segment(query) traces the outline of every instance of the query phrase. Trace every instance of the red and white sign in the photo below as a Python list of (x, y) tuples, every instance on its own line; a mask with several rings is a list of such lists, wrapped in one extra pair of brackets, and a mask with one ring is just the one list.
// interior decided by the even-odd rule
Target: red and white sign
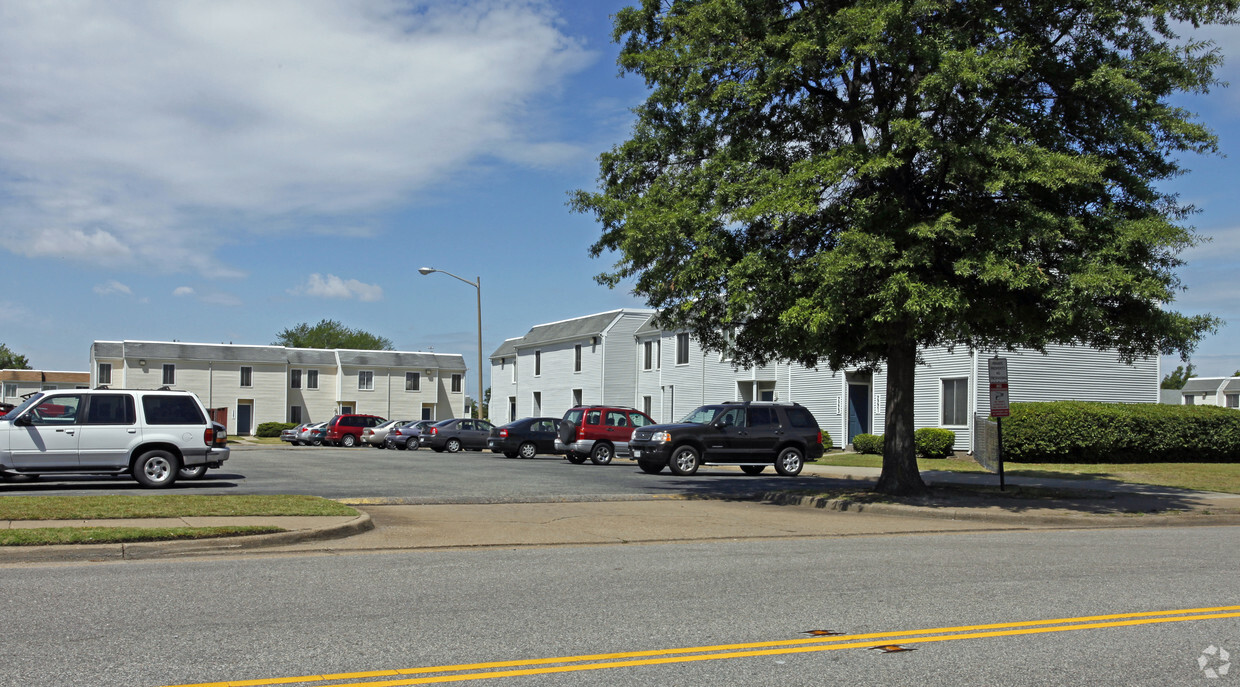
[(1007, 369), (1007, 362), (1005, 358), (996, 357), (989, 359), (988, 363), (990, 398), (990, 417), (1006, 417), (1010, 416), (1009, 403), (1009, 393)]

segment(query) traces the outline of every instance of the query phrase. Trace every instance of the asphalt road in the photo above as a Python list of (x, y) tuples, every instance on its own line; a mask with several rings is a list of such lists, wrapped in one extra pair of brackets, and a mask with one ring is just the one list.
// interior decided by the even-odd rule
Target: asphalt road
[[(571, 464), (558, 456), (539, 456), (531, 460), (511, 459), (488, 452), (437, 453), (426, 449), (414, 451), (379, 450), (370, 448), (298, 447), (248, 448), (235, 449), (222, 469), (209, 470), (203, 480), (177, 482), (168, 492), (196, 494), (309, 494), (335, 499), (383, 498), (410, 503), (455, 503), (639, 497), (663, 494), (745, 494), (786, 489), (822, 488), (843, 483), (810, 476), (791, 478), (777, 476), (772, 469), (754, 478), (732, 470), (704, 467), (693, 477), (677, 477), (666, 471), (657, 475), (644, 474), (633, 461), (618, 459), (605, 466)], [(0, 484), (0, 494), (107, 494), (148, 492), (131, 479), (92, 477), (55, 478), (43, 475), (37, 482)]]
[[(0, 567), (0, 627), (5, 627), (0, 686), (162, 686), (350, 673), (349, 679), (291, 682), (306, 685), (416, 684), (413, 680), (455, 674), (445, 666), (516, 661), (471, 672), (510, 673), (471, 684), (516, 685), (1007, 685), (1226, 685), (1240, 680), (1240, 672), (1209, 680), (1199, 665), (1221, 669), (1220, 648), (1240, 660), (1240, 611), (1181, 612), (1239, 604), (1240, 527), (1003, 532), (637, 545), (435, 551), (342, 556), (292, 555)], [(809, 639), (807, 629), (857, 634), (897, 632), (890, 640), (914, 651), (888, 653), (856, 646), (859, 640)], [(433, 672), (363, 676), (358, 673), (425, 669)], [(1063, 621), (1094, 616), (1124, 616), (1092, 621)]]

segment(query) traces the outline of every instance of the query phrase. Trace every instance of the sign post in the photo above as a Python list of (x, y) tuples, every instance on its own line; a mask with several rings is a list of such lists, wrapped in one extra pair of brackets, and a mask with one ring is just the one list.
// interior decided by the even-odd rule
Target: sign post
[(1005, 484), (1003, 460), (1002, 418), (1010, 416), (1007, 365), (1007, 360), (996, 355), (988, 361), (989, 384), (990, 394), (990, 416), (996, 418), (997, 430), (997, 464), (1001, 491), (1005, 491)]

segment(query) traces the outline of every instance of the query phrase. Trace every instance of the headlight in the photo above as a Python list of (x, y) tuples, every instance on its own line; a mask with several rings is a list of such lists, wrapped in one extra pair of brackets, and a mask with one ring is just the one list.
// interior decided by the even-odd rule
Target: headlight
[(662, 432), (657, 432), (652, 435), (651, 440), (653, 442), (667, 443), (671, 441), (671, 437), (670, 432), (664, 431), (660, 431)]

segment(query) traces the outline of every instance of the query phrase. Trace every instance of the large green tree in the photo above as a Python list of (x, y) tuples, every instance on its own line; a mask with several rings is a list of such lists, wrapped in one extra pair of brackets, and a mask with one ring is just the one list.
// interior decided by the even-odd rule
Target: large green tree
[(1195, 366), (1189, 362), (1186, 367), (1183, 365), (1177, 366), (1173, 372), (1165, 376), (1161, 383), (1160, 388), (1175, 390), (1182, 389), (1187, 381), (1192, 378), (1198, 376), (1195, 372)]
[(305, 348), (375, 350), (393, 350), (392, 340), (358, 329), (351, 329), (334, 320), (325, 319), (312, 326), (307, 323), (301, 323), (293, 327), (285, 329), (279, 333), (274, 345)]
[(1214, 134), (1170, 98), (1215, 87), (1220, 55), (1212, 43), (1185, 41), (1175, 31), (1234, 20), (1237, 1), (1031, 0), (1014, 3), (943, 0), (824, 2), (788, 0), (646, 0), (614, 17), (621, 70), (643, 76), (650, 90), (629, 139), (601, 155), (600, 189), (572, 194), (573, 209), (595, 215), (603, 230), (591, 253), (617, 255), (615, 266), (598, 279), (611, 286), (633, 278), (635, 292), (660, 311), (663, 326), (688, 329), (709, 348), (728, 348), (741, 366), (781, 360), (886, 371), (885, 453), (879, 491), (911, 494), (925, 489), (914, 459), (912, 379), (921, 346), (958, 345), (986, 351), (1072, 342), (1115, 351), (1124, 360), (1179, 350), (1184, 356), (1217, 321), (1209, 316), (1183, 316), (1166, 307), (1179, 290), (1180, 253), (1199, 239), (1183, 221), (1193, 210), (1157, 186), (1180, 173), (1183, 154), (1215, 152)]
[(0, 369), (30, 369), (26, 356), (18, 354), (6, 346), (6, 344), (0, 343)]

